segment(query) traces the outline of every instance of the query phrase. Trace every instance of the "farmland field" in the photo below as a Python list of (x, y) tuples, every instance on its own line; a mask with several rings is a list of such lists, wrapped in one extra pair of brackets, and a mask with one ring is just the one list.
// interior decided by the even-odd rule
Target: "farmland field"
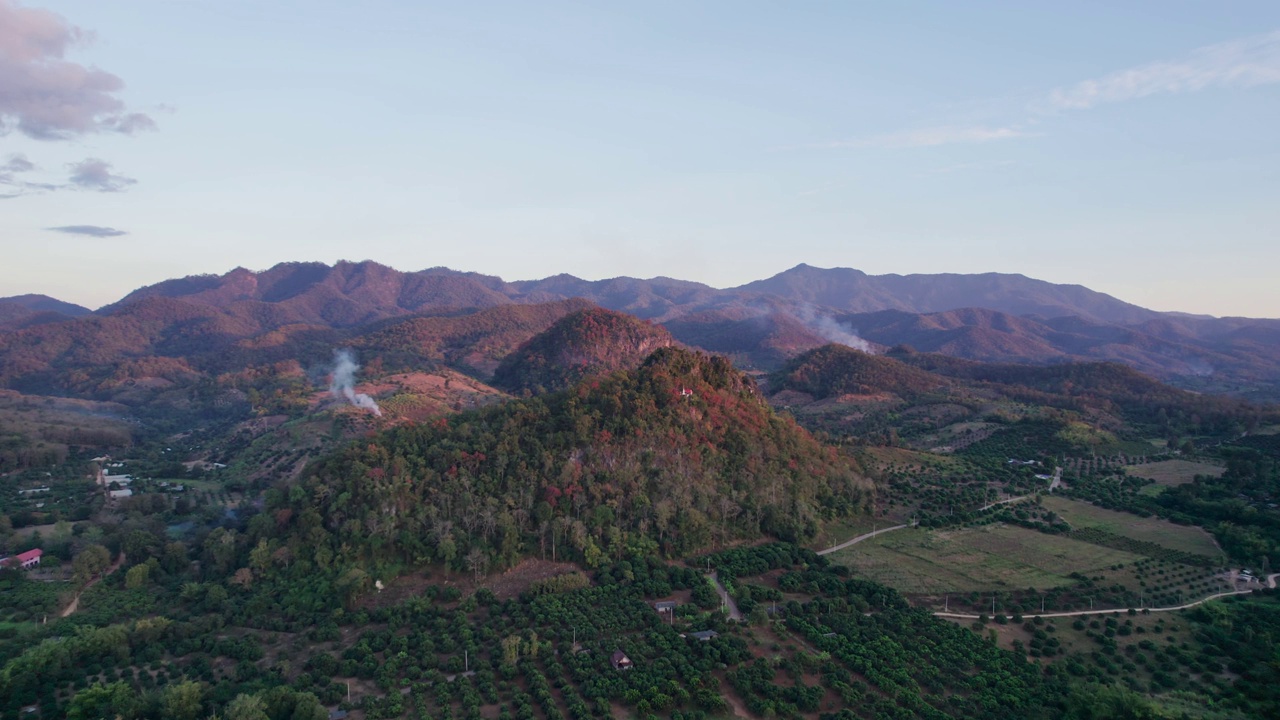
[(848, 566), (859, 574), (905, 593), (920, 594), (1002, 589), (1048, 588), (1068, 585), (1075, 582), (1067, 576), (1074, 572), (1094, 572), (1119, 564), (1128, 564), (1143, 559), (1138, 555), (1009, 525), (993, 525), (959, 530), (933, 531), (920, 528), (905, 529), (882, 535), (828, 556), (834, 562)]
[(1060, 515), (1075, 529), (1086, 529), (1093, 528), (1139, 541), (1151, 543), (1170, 549), (1215, 558), (1220, 556), (1221, 552), (1209, 534), (1201, 528), (1176, 524), (1154, 518), (1143, 518), (1127, 513), (1109, 510), (1083, 502), (1057, 497), (1045, 497), (1042, 502), (1044, 507)]
[(1185, 484), (1193, 481), (1196, 475), (1210, 475), (1216, 477), (1221, 475), (1225, 469), (1220, 466), (1178, 459), (1141, 465), (1126, 466), (1125, 470), (1131, 476), (1151, 479), (1160, 485), (1171, 486)]

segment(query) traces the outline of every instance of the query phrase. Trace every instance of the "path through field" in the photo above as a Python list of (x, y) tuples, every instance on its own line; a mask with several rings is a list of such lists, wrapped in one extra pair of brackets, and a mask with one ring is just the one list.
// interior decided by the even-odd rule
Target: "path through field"
[(910, 527), (914, 524), (902, 524), (877, 530), (857, 536), (849, 540), (829, 548), (823, 550), (817, 551), (817, 555), (826, 555), (843, 549), (880, 534), (904, 528)]
[[(1162, 608), (1142, 608), (1142, 610), (1152, 612), (1168, 612), (1191, 608), (1222, 597), (1253, 593), (1252, 589), (1218, 593), (1196, 601), (1182, 605)], [(1109, 609), (1083, 610), (1054, 613), (1023, 613), (1028, 617), (1037, 616), (1046, 618), (1109, 614), (1128, 611), (1126, 609), (1113, 608)], [(932, 613), (936, 616), (964, 619), (979, 619), (981, 615), (956, 613), (939, 611)], [(1273, 590), (1276, 586), (1276, 580), (1280, 573), (1267, 576), (1267, 586)]]
[(102, 573), (88, 582), (75, 596), (66, 608), (60, 612), (59, 617), (64, 618), (72, 614), (77, 610), (81, 595), (83, 592), (91, 587), (104, 577), (114, 572), (122, 565), (126, 558), (125, 552), (121, 551), (120, 555), (112, 565)]
[(1026, 499), (1031, 496), (1025, 495), (1023, 496), (1019, 496), (993, 502), (986, 505), (978, 509), (978, 513), (984, 511), (1001, 504), (1011, 503)]

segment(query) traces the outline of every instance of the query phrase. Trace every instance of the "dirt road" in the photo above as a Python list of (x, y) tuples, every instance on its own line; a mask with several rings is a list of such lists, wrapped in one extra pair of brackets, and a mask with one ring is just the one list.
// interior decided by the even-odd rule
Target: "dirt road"
[(993, 502), (979, 508), (976, 512), (981, 512), (997, 506), (1003, 504), (1011, 503), (1027, 499), (1029, 496), (1025, 495), (1023, 496), (1019, 496)]
[(114, 572), (122, 565), (126, 558), (126, 554), (122, 551), (117, 559), (111, 566), (88, 582), (75, 596), (69, 604), (59, 614), (60, 618), (68, 617), (78, 609), (80, 598), (84, 591), (90, 588), (100, 580)]
[[(1191, 608), (1216, 599), (1228, 596), (1247, 594), (1252, 593), (1252, 589), (1218, 593), (1196, 601), (1181, 605), (1161, 608), (1142, 608), (1142, 610), (1153, 612), (1169, 612)], [(1112, 608), (1108, 609), (1084, 610), (1053, 613), (1022, 613), (1027, 617), (1037, 616), (1046, 618), (1112, 614), (1119, 612), (1126, 612), (1127, 609)], [(979, 619), (981, 615), (956, 613), (939, 611), (932, 614), (936, 616), (964, 619)], [(1280, 573), (1268, 575), (1267, 586), (1274, 589), (1276, 585), (1276, 580)]]
[(712, 583), (728, 610), (729, 618), (733, 620), (742, 620), (744, 616), (739, 610), (735, 602), (724, 587), (718, 580), (718, 576), (716, 572), (712, 572), (707, 578)]
[(826, 555), (843, 549), (880, 534), (900, 529), (906, 528), (912, 526), (909, 524), (900, 524), (860, 535), (827, 549), (817, 551), (817, 555)]

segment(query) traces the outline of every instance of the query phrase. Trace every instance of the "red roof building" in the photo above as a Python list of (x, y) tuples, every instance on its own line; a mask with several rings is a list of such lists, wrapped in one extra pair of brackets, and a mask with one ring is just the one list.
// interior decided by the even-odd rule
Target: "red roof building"
[(37, 548), (19, 554), (11, 559), (12, 564), (20, 567), (24, 569), (29, 569), (40, 565), (41, 558), (43, 553), (42, 549)]

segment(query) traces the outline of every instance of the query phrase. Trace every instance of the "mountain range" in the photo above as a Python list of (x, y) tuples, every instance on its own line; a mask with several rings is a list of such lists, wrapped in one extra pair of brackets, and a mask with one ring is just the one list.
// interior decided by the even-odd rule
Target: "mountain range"
[(560, 317), (593, 304), (663, 326), (679, 343), (730, 356), (741, 367), (768, 371), (806, 350), (836, 342), (877, 352), (900, 346), (975, 360), (1042, 365), (1085, 360), (1117, 361), (1183, 388), (1263, 399), (1280, 398), (1280, 320), (1212, 317), (1149, 310), (1078, 285), (1055, 284), (1011, 274), (870, 275), (848, 268), (823, 269), (802, 264), (769, 278), (726, 290), (673, 278), (586, 280), (563, 274), (539, 280), (509, 282), (497, 277), (441, 268), (406, 273), (374, 262), (342, 262), (331, 266), (321, 263), (284, 263), (260, 272), (238, 268), (222, 275), (189, 276), (143, 287), (96, 311), (36, 294), (0, 299), (0, 386), (32, 391), (66, 393), (104, 373), (154, 357), (171, 373), (224, 371), (237, 365), (323, 355), (337, 343), (351, 343), (376, 353), (388, 335), (398, 335), (405, 361), (427, 354), (417, 336), (453, 326), (453, 355), (436, 353), (434, 361), (461, 366), (486, 380), (506, 354)]

